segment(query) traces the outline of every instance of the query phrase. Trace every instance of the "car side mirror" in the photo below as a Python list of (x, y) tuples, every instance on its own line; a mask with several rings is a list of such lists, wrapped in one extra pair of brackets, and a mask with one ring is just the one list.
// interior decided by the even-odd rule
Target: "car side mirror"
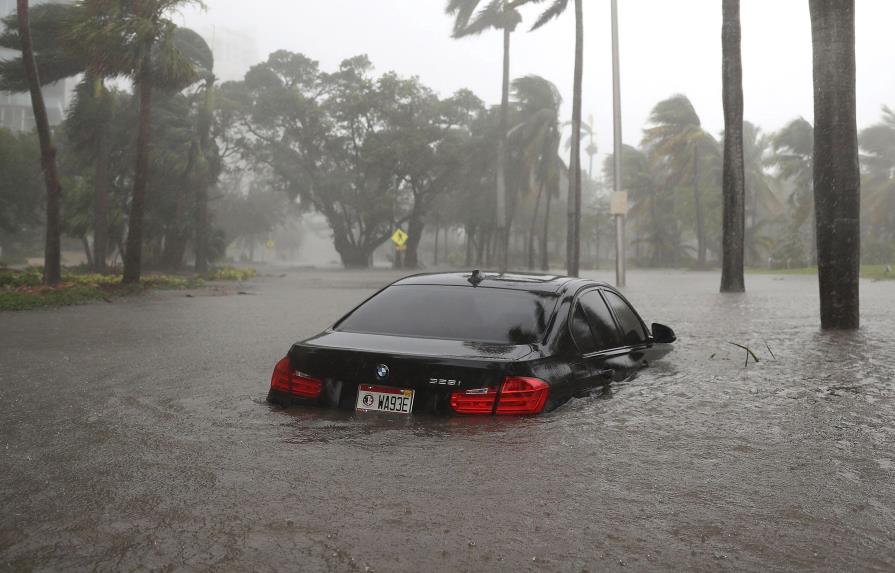
[(652, 323), (652, 335), (655, 342), (660, 343), (665, 343), (669, 344), (676, 341), (676, 336), (672, 328), (662, 324), (656, 323)]

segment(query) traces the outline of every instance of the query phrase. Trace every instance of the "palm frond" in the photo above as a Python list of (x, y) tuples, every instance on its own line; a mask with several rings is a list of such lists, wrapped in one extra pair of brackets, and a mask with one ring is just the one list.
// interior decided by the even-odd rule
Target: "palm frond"
[(533, 31), (543, 26), (553, 19), (558, 17), (568, 8), (568, 0), (554, 0), (552, 4), (539, 16), (529, 30)]

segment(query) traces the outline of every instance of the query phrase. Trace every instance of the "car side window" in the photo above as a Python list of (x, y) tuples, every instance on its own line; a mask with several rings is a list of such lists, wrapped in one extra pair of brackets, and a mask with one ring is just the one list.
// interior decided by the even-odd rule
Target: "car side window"
[(612, 309), (619, 323), (622, 333), (625, 345), (635, 345), (640, 344), (646, 341), (648, 337), (645, 331), (642, 323), (630, 306), (620, 297), (616, 294), (610, 291), (604, 291), (604, 295), (608, 303)]
[(573, 339), (582, 355), (597, 351), (597, 346), (585, 313), (580, 303), (577, 303), (570, 324)]
[(579, 296), (579, 303), (584, 309), (591, 326), (597, 351), (622, 346), (621, 337), (611, 314), (598, 290), (591, 290)]

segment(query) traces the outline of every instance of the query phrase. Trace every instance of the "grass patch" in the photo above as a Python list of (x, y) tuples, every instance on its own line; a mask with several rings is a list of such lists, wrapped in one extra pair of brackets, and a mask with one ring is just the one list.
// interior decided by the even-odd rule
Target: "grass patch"
[(30, 267), (23, 270), (0, 269), (0, 310), (25, 310), (81, 304), (103, 300), (109, 302), (114, 298), (142, 293), (150, 289), (167, 290), (178, 290), (200, 288), (208, 281), (241, 281), (256, 277), (256, 269), (241, 269), (233, 267), (224, 267), (213, 270), (203, 275), (146, 274), (138, 285), (123, 285), (121, 275), (83, 272), (73, 269), (64, 269), (61, 283), (55, 287), (48, 287), (42, 284), (42, 268)]
[[(786, 275), (817, 275), (817, 267), (799, 267), (801, 268), (782, 269), (750, 268), (746, 270), (747, 274)], [(861, 265), (860, 270), (860, 275), (862, 278), (879, 280), (891, 280), (895, 279), (895, 269), (891, 272), (886, 273), (886, 265)]]

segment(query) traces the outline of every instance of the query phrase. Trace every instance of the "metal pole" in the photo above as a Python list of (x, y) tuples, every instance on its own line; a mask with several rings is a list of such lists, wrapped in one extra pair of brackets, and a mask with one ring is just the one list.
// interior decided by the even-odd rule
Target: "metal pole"
[[(612, 42), (613, 107), (614, 139), (614, 190), (617, 194), (622, 192), (622, 135), (620, 77), (618, 27), (618, 17), (617, 0), (611, 0)], [(625, 215), (619, 212), (615, 215), (616, 225), (616, 285), (623, 288), (626, 283), (624, 232), (625, 226)]]

